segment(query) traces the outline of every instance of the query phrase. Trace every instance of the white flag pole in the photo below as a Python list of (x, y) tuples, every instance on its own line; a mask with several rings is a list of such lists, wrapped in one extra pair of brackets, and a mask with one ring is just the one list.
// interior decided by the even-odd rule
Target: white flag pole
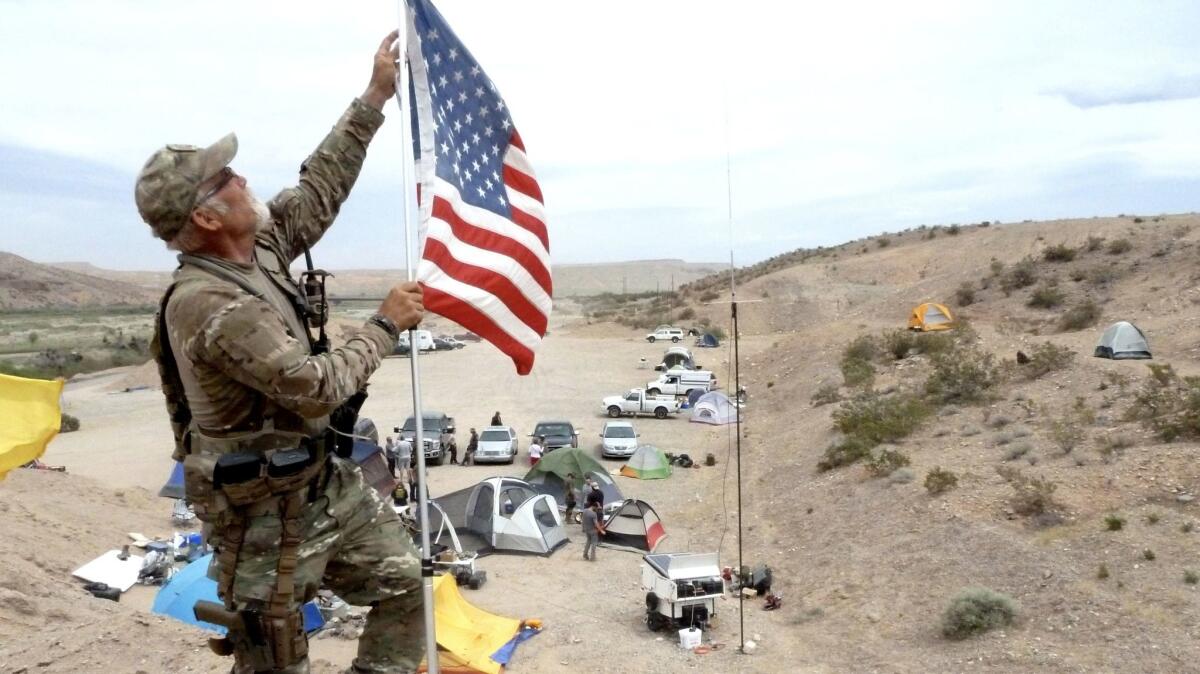
[[(422, 404), (418, 359), (419, 343), (415, 327), (409, 330), (409, 346), (415, 430), (413, 443), (417, 466), (417, 490), (421, 547), (422, 590), (426, 648), (427, 670), (429, 674), (439, 674), (439, 669), (433, 600), (433, 566), (430, 552), (429, 515)], [(413, 227), (417, 205), (417, 192), (414, 166), (415, 160), (411, 135), (411, 120), (412, 112), (408, 95), (410, 75), (407, 65), (411, 15), (405, 0), (399, 0), (400, 23), (396, 94), (400, 109), (402, 164), (402, 180), (404, 199), (404, 223), (407, 275), (409, 281), (415, 281), (419, 246), (414, 240)]]

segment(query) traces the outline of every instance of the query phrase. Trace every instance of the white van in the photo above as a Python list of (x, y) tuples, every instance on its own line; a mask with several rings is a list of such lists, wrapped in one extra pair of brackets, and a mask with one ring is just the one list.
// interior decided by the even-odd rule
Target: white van
[(645, 388), (647, 395), (667, 395), (684, 396), (697, 389), (706, 392), (717, 388), (717, 379), (711, 371), (705, 371), (671, 370), (659, 376), (657, 380), (648, 382)]
[[(417, 345), (419, 351), (428, 351), (435, 350), (435, 346), (432, 333), (428, 330), (415, 330)], [(409, 331), (404, 331), (399, 334), (398, 343), (399, 347), (406, 350), (410, 349), (410, 335)]]

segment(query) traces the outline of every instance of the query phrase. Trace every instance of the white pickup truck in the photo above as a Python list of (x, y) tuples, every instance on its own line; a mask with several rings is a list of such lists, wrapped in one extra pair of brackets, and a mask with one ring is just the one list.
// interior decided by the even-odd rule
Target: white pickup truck
[(660, 419), (666, 418), (668, 414), (679, 413), (681, 404), (672, 396), (648, 396), (642, 388), (630, 389), (624, 396), (610, 396), (603, 399), (602, 405), (608, 417), (617, 418), (623, 415), (652, 415)]

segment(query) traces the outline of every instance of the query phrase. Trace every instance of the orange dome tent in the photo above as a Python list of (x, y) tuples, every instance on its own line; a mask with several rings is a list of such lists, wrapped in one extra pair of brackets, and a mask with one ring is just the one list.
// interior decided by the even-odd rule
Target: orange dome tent
[(948, 330), (954, 328), (954, 319), (950, 311), (946, 306), (936, 303), (924, 303), (913, 309), (908, 324), (909, 329), (920, 331), (935, 331)]

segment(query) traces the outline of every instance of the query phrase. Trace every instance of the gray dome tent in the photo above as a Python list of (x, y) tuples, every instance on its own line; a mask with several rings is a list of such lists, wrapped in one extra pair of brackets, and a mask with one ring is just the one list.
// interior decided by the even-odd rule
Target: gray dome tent
[(1123, 359), (1151, 359), (1152, 357), (1147, 341), (1143, 332), (1133, 324), (1125, 321), (1121, 321), (1111, 325), (1105, 330), (1096, 346), (1094, 353), (1095, 357), (1105, 358), (1118, 360)]

